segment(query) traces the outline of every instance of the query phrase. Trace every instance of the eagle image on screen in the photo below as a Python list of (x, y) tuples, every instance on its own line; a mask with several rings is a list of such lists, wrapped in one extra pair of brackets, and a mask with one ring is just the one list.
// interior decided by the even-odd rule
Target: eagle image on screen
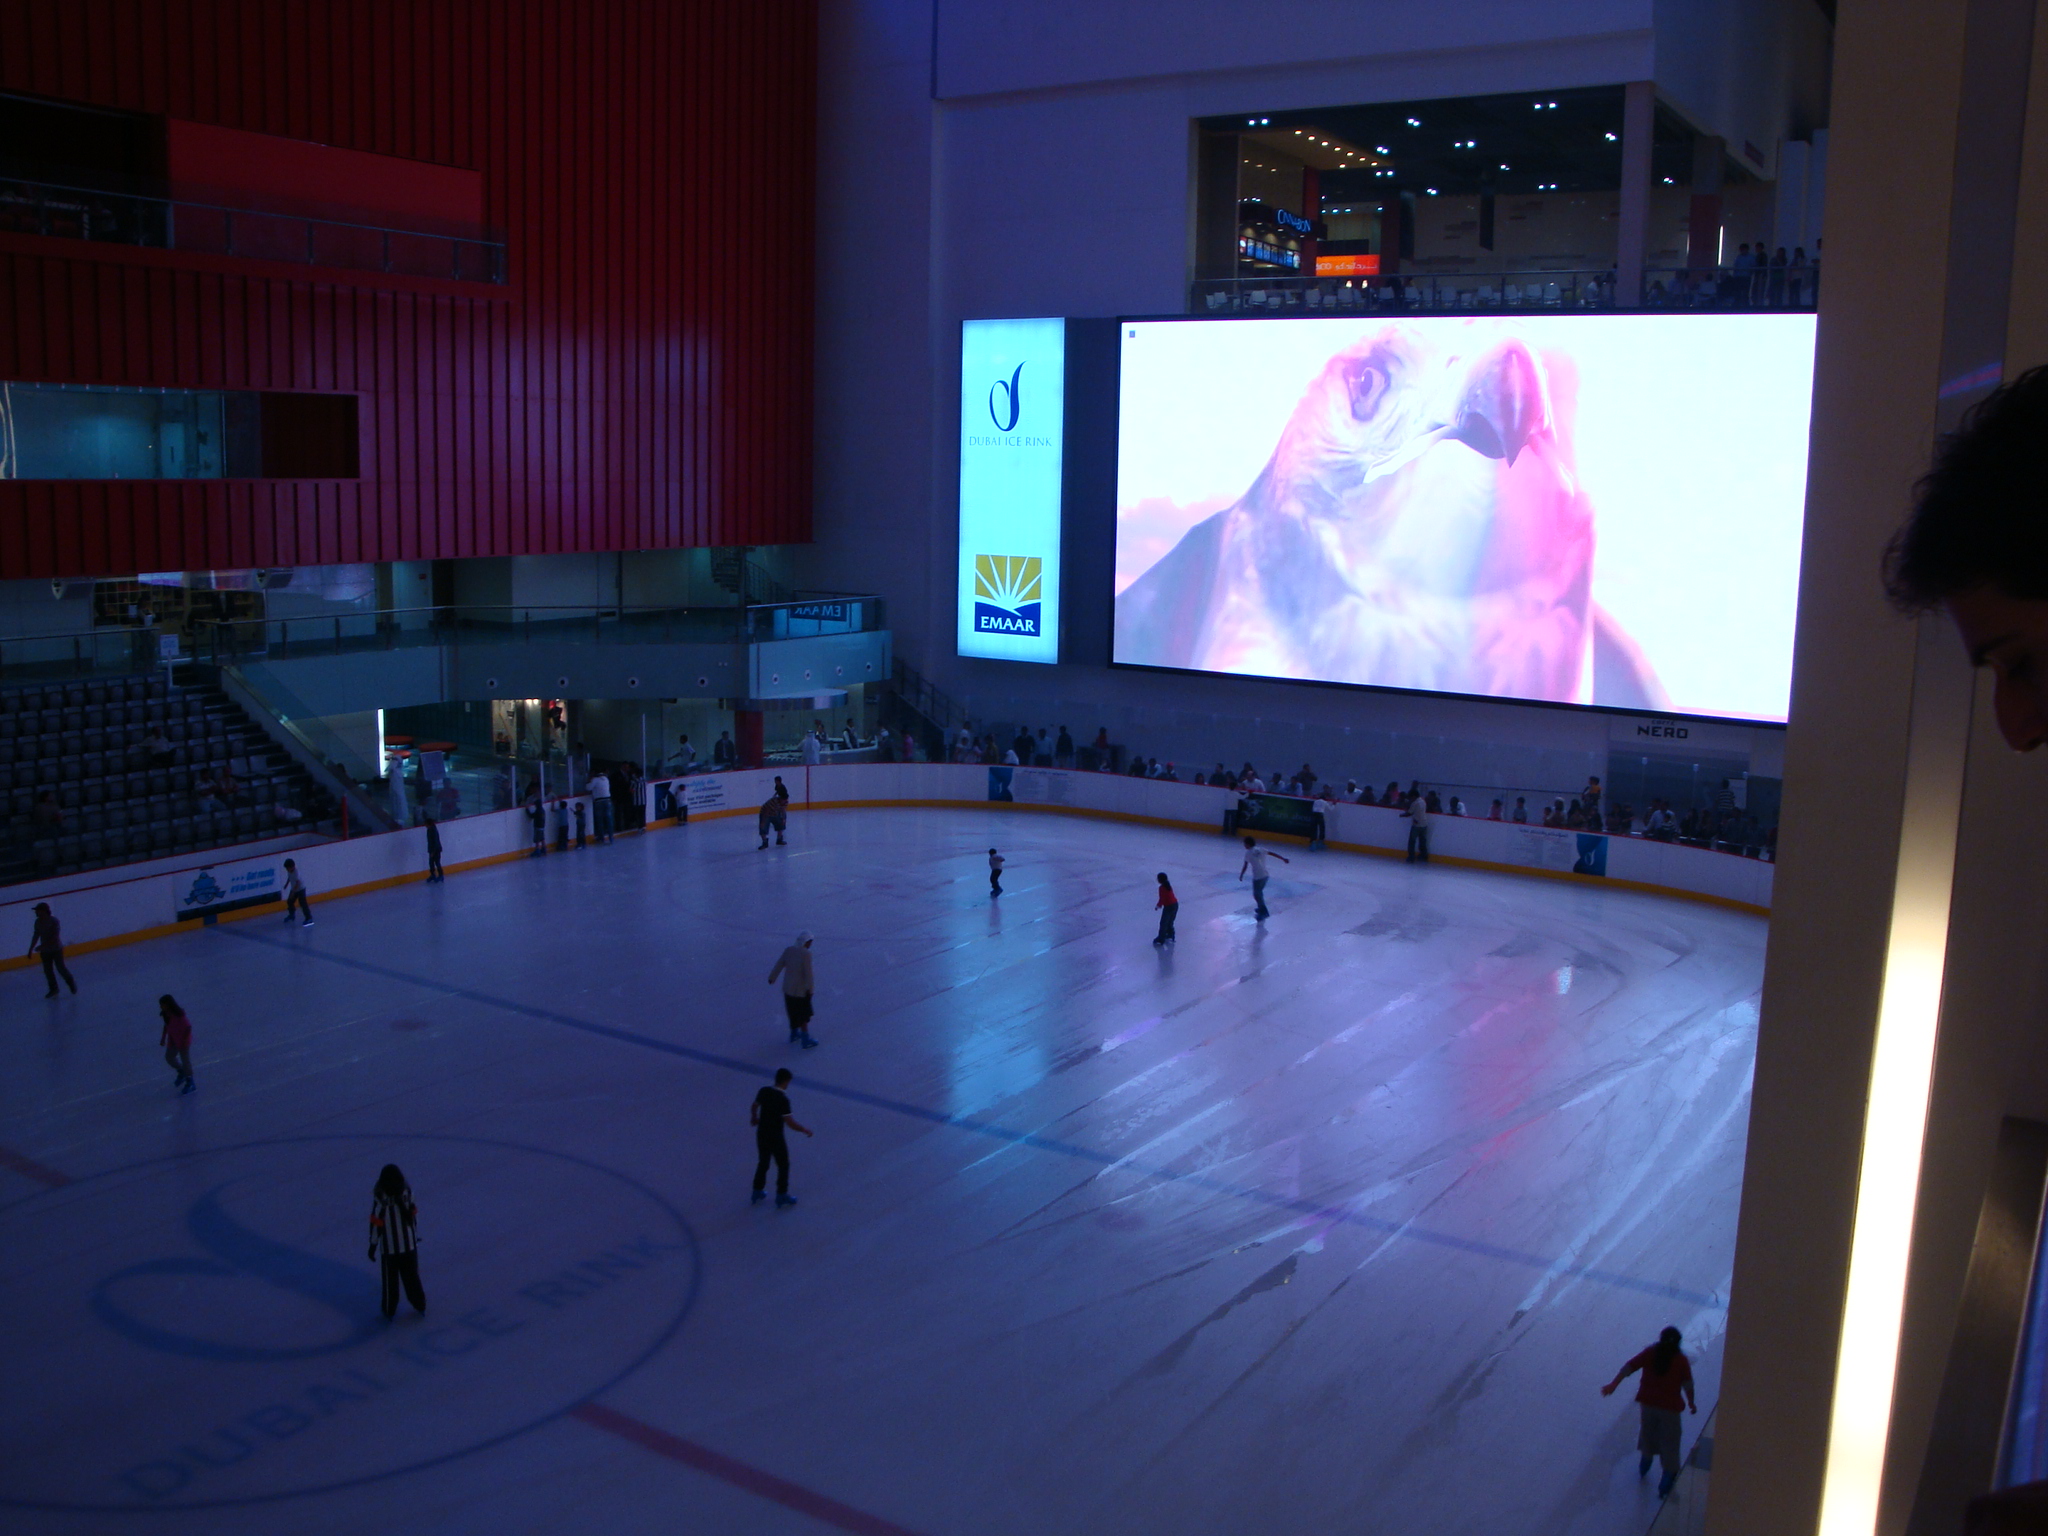
[(1380, 326), (1333, 354), (1295, 404), (1263, 469), (1235, 503), (1195, 524), (1117, 598), (1115, 658), (1118, 662), (1514, 698), (1662, 709), (1670, 703), (1643, 652), (1592, 598), (1596, 519), (1574, 469), (1572, 374), (1558, 371), (1507, 325), (1475, 321), (1431, 328), (1397, 322)]

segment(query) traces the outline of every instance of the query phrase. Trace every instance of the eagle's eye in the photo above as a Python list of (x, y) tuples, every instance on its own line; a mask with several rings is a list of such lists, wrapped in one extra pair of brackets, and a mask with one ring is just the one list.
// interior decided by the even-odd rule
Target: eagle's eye
[(1351, 415), (1358, 421), (1369, 421), (1378, 410), (1387, 392), (1388, 382), (1383, 370), (1369, 361), (1359, 359), (1347, 367), (1347, 381)]

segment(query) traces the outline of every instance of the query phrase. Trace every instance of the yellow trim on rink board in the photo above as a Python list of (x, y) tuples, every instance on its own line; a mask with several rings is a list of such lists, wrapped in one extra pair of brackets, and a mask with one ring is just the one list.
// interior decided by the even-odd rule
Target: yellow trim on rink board
[[(1024, 802), (879, 799), (791, 803), (791, 811), (870, 808), (1029, 811), (1124, 822), (1215, 836), (1218, 829), (1199, 823), (1093, 808)], [(1682, 899), (1768, 917), (1770, 908), (1726, 897), (1676, 889), (1646, 882), (1541, 869), (1445, 855), (1431, 857), (1432, 864), (1548, 879), (1603, 889), (1621, 889)], [(83, 954), (189, 931), (197, 924), (178, 921), (64, 946), (67, 955)], [(335, 889), (309, 898), (316, 904), (425, 881), (424, 869)], [(444, 866), (451, 875), (529, 857), (524, 848)], [(1395, 859), (1406, 857), (1402, 849), (1330, 841), (1326, 846), (1336, 851)], [(276, 915), (281, 903), (268, 902), (216, 915), (217, 923)], [(730, 807), (694, 813), (692, 820), (706, 821), (759, 815), (756, 807)], [(30, 968), (41, 963), (35, 955), (0, 958), (0, 972)], [(666, 818), (617, 835), (624, 838), (678, 825), (676, 818)], [(1295, 834), (1261, 832), (1260, 839), (1302, 845), (1308, 840)]]

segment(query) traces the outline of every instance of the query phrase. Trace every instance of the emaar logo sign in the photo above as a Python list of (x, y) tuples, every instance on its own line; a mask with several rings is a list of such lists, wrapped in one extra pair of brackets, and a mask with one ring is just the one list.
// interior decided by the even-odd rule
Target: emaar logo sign
[(1042, 561), (1039, 557), (982, 555), (976, 558), (974, 617), (977, 632), (1037, 637), (1041, 633)]
[(957, 646), (961, 655), (1046, 663), (1058, 660), (1058, 608), (1064, 424), (1065, 320), (968, 321), (963, 325), (961, 367), (961, 434)]

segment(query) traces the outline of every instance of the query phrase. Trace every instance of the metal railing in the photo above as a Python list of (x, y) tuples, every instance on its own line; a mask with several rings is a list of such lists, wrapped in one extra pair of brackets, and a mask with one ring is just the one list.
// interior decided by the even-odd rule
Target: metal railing
[[(1411, 272), (1350, 278), (1278, 277), (1197, 280), (1190, 285), (1190, 313), (1335, 316), (1419, 312), (1611, 311), (1620, 308), (1618, 283), (1612, 268), (1483, 272)], [(1656, 268), (1646, 271), (1637, 308), (1740, 310), (1813, 309), (1818, 293), (1819, 267), (1807, 265), (1752, 270)]]
[[(625, 607), (467, 606), (340, 610), (316, 615), (191, 623), (184, 632), (184, 653), (175, 659), (222, 667), (249, 660), (453, 644), (557, 642), (611, 644), (746, 643), (876, 631), (886, 626), (885, 603), (879, 596), (810, 592), (780, 603), (739, 606), (629, 606)], [(80, 632), (0, 638), (0, 681), (11, 683), (67, 681), (148, 672), (160, 666), (159, 641), (168, 631), (154, 627), (106, 627)]]
[(506, 282), (506, 246), (501, 242), (112, 191), (0, 178), (0, 231), (152, 247), (337, 268), (492, 283)]
[(737, 644), (878, 630), (884, 623), (884, 602), (876, 596), (814, 593), (782, 603), (746, 606), (658, 607), (449, 606), (343, 611), (329, 614), (215, 622), (194, 628), (196, 655), (215, 665), (267, 656), (272, 659), (425, 646), (476, 644)]

